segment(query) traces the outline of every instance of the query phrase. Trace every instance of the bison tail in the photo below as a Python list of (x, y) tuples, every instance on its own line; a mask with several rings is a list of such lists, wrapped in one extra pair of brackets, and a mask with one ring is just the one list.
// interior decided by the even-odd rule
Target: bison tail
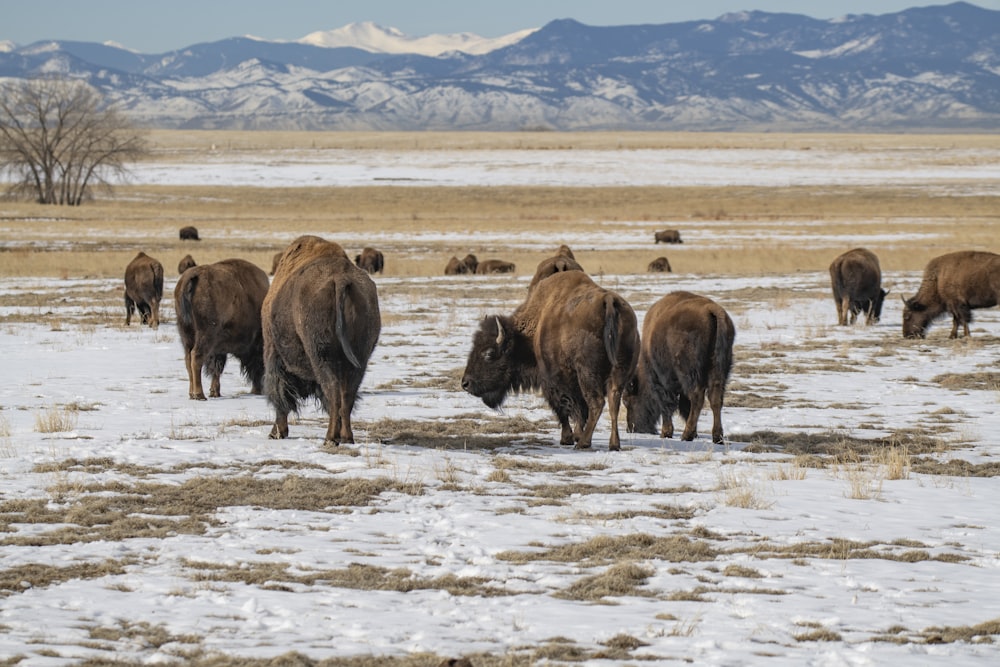
[(731, 371), (733, 360), (732, 352), (735, 335), (735, 330), (731, 320), (724, 311), (713, 313), (714, 327), (714, 340), (712, 340), (713, 371), (719, 375), (718, 380), (725, 384)]
[(338, 281), (336, 285), (336, 320), (335, 324), (337, 337), (340, 343), (345, 356), (352, 365), (359, 369), (363, 369), (365, 366), (359, 359), (352, 348), (349, 334), (347, 327), (345, 310), (347, 303), (348, 293), (353, 287), (350, 282), (344, 281)]
[(198, 275), (190, 275), (189, 279), (185, 283), (177, 301), (177, 316), (179, 324), (183, 324), (189, 327), (193, 325), (193, 297), (198, 281)]

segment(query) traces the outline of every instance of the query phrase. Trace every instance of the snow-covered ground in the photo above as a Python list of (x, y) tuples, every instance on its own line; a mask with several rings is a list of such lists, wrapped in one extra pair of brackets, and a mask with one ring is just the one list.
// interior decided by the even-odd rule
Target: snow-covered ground
[[(295, 651), (315, 658), (427, 654), (431, 666), (445, 657), (518, 654), (549, 662), (736, 665), (992, 664), (1000, 653), (1000, 537), (996, 520), (999, 378), (1000, 311), (976, 310), (972, 340), (949, 341), (944, 320), (922, 342), (901, 339), (899, 295), (915, 291), (919, 274), (887, 275), (893, 290), (878, 326), (837, 327), (826, 274), (807, 273), (790, 276), (602, 275), (594, 279), (626, 297), (640, 316), (667, 291), (685, 288), (714, 298), (729, 310), (737, 327), (736, 360), (723, 418), (729, 443), (714, 447), (707, 438), (709, 412), (694, 443), (623, 433), (623, 451), (607, 452), (608, 416), (602, 416), (591, 452), (559, 447), (557, 424), (539, 397), (519, 394), (497, 415), (457, 385), (473, 331), (484, 314), (510, 312), (523, 298), (528, 277), (377, 278), (384, 325), (355, 413), (356, 444), (324, 450), (325, 415), (309, 403), (282, 442), (267, 439), (273, 414), (263, 397), (251, 395), (231, 359), (217, 400), (191, 402), (169, 297), (160, 330), (125, 326), (119, 283), (113, 280), (8, 279), (0, 281), (0, 349), (6, 379), (0, 387), (0, 653), (25, 665), (60, 665), (95, 657), (149, 663), (209, 657), (266, 658)], [(902, 454), (902, 478), (892, 476), (888, 451)]]

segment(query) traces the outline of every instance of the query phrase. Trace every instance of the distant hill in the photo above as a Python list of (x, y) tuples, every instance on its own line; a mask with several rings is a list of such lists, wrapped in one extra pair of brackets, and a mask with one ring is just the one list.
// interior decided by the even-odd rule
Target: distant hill
[[(800, 15), (759, 12), (729, 13), (716, 19), (665, 24), (599, 27), (564, 19), (492, 43), (473, 36), (432, 36), (415, 40), (369, 23), (311, 35), (298, 42), (275, 42), (241, 36), (151, 56), (109, 45), (75, 42), (44, 42), (0, 49), (0, 77), (28, 78), (54, 72), (87, 80), (143, 125), (174, 128), (456, 130), (811, 130), (834, 131), (964, 130), (993, 131), (1000, 127), (1000, 12), (961, 2), (882, 15), (851, 15), (823, 21)], [(392, 53), (408, 44), (427, 53)], [(472, 53), (447, 49), (465, 41)]]

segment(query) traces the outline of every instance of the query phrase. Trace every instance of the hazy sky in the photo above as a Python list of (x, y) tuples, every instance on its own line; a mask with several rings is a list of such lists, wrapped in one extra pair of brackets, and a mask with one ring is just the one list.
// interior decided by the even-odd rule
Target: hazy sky
[[(554, 19), (572, 18), (586, 24), (600, 26), (672, 22), (715, 18), (724, 13), (752, 9), (803, 14), (824, 20), (851, 13), (884, 14), (916, 6), (948, 3), (913, 0), (704, 0), (689, 3), (672, 0), (491, 0), (487, 2), (468, 0), (251, 0), (0, 0), (0, 40), (9, 40), (22, 45), (45, 39), (115, 42), (144, 53), (158, 53), (223, 38), (250, 35), (272, 40), (296, 40), (311, 32), (338, 28), (352, 22), (372, 21), (386, 27), (395, 27), (412, 37), (436, 33), (470, 32), (491, 38), (526, 28), (539, 27)], [(1000, 0), (975, 0), (974, 5), (1000, 11)]]

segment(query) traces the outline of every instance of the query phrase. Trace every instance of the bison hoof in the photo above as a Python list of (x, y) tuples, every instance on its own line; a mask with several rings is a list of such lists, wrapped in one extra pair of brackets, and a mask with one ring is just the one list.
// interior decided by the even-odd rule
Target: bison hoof
[(269, 439), (286, 439), (288, 434), (287, 431), (282, 432), (276, 427), (274, 427), (269, 434)]
[(203, 400), (201, 401), (207, 400), (204, 394), (189, 394), (189, 398), (192, 400)]
[(334, 439), (332, 440), (327, 438), (324, 442), (324, 447), (327, 448), (339, 447), (341, 441)]
[(583, 450), (590, 449), (591, 447), (591, 443), (578, 442), (574, 447), (574, 449), (579, 450)]

